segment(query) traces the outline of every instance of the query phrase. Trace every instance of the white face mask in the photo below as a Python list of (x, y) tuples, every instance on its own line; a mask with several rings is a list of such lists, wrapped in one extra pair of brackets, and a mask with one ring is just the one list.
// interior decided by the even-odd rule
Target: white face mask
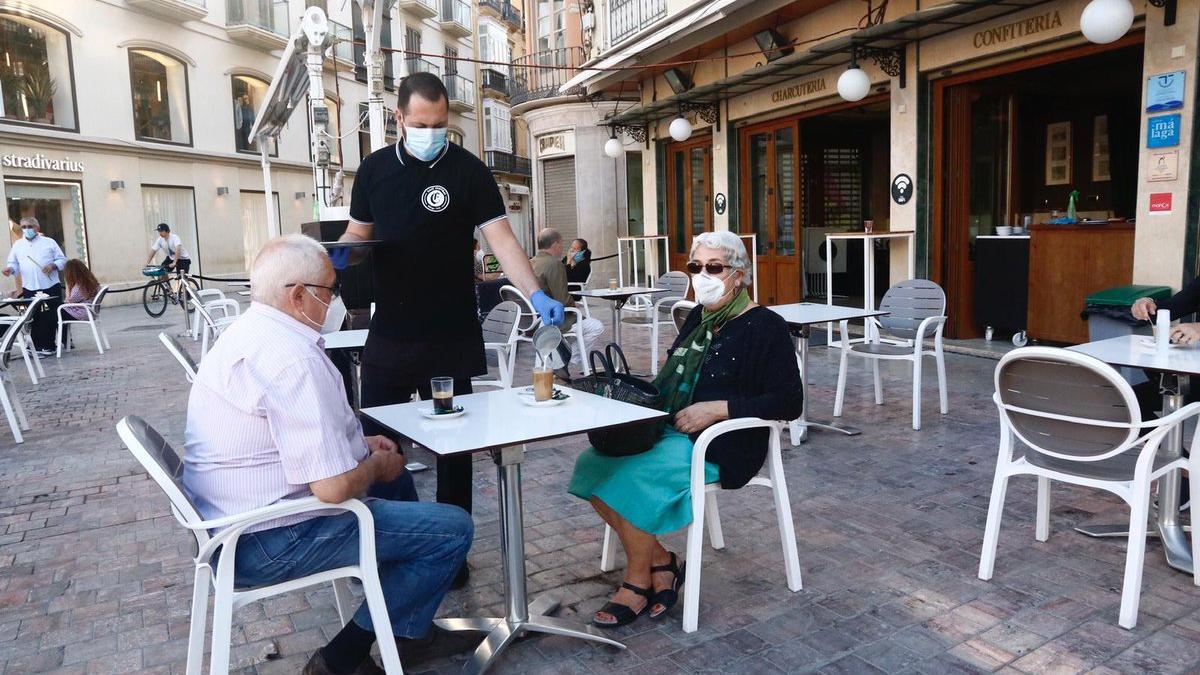
[(726, 293), (725, 280), (710, 276), (706, 271), (692, 276), (692, 282), (695, 293), (696, 300), (699, 304), (707, 306), (717, 303)]
[[(341, 330), (348, 312), (340, 295), (336, 297), (329, 303), (323, 302), (309, 287), (305, 286), (305, 288), (313, 297), (319, 303), (327, 307), (327, 311), (324, 320), (320, 326), (320, 332), (322, 335), (337, 332)], [(318, 323), (310, 318), (301, 311), (302, 316), (312, 324)]]

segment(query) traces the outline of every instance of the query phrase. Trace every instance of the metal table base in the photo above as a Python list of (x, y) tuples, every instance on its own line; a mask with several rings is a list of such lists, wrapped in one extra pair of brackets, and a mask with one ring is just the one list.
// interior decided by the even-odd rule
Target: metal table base
[[(1158, 506), (1155, 531), (1148, 532), (1147, 537), (1160, 537), (1165, 558), (1169, 567), (1192, 575), (1194, 568), (1188, 531), (1179, 521), (1181, 471), (1172, 471), (1157, 481)], [(1174, 390), (1163, 393), (1163, 415), (1168, 415), (1183, 407), (1183, 392), (1188, 388), (1188, 375), (1177, 375)], [(1128, 524), (1107, 524), (1075, 527), (1076, 531), (1091, 537), (1128, 537)], [(1183, 438), (1183, 429), (1178, 426), (1163, 439), (1164, 456), (1170, 460), (1182, 456)]]
[(803, 404), (801, 417), (788, 423), (792, 446), (796, 446), (806, 441), (808, 436), (808, 429), (815, 428), (837, 432), (850, 436), (862, 434), (861, 429), (851, 426), (831, 421), (812, 419), (807, 418), (810, 401), (808, 394), (808, 364), (810, 353), (810, 328), (808, 324), (800, 327), (798, 338), (798, 358), (802, 381)]
[(511, 447), (492, 452), (497, 465), (501, 534), (501, 552), (505, 583), (506, 610), (503, 618), (456, 618), (435, 620), (436, 624), (445, 630), (487, 632), (488, 634), (461, 671), (465, 675), (474, 675), (485, 672), (502, 652), (524, 633), (545, 633), (600, 642), (624, 649), (624, 645), (603, 635), (591, 627), (544, 615), (557, 609), (557, 602), (544, 595), (531, 604), (527, 599), (520, 465), (523, 459), (523, 447)]

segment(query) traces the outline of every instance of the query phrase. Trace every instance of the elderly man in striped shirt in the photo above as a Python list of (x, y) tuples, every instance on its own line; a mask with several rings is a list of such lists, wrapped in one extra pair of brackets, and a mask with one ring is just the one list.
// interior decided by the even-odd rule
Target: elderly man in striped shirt
[[(433, 616), (472, 543), (473, 525), (469, 514), (457, 506), (419, 502), (396, 443), (382, 436), (363, 437), (361, 426), (346, 401), (340, 375), (325, 354), (320, 332), (336, 293), (336, 275), (322, 246), (302, 235), (288, 235), (270, 241), (254, 260), (251, 272), (252, 307), (224, 333), (202, 363), (188, 402), (183, 482), (205, 519), (218, 518), (309, 495), (331, 504), (367, 494), (374, 518), (378, 567), (392, 625), (379, 631), (381, 639), (394, 634), (407, 661), (414, 651), (430, 651), (427, 637)], [(248, 530), (237, 549), (235, 583), (246, 586), (273, 583), (355, 563), (358, 555), (356, 518), (351, 514), (322, 516), (307, 514), (278, 519)], [(304, 674), (383, 673), (368, 654), (377, 634), (364, 603), (341, 631), (308, 661)]]

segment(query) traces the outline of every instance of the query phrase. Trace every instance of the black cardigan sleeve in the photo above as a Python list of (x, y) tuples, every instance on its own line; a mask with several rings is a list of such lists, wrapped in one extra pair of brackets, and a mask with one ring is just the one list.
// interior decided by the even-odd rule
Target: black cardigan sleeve
[(773, 312), (766, 314), (754, 336), (753, 360), (745, 370), (748, 377), (742, 388), (743, 395), (729, 399), (728, 404), (730, 418), (758, 417), (767, 420), (791, 420), (799, 417), (802, 411), (803, 401), (801, 380), (795, 352), (786, 321)]
[(1167, 300), (1157, 303), (1158, 308), (1170, 310), (1172, 320), (1195, 313), (1200, 309), (1200, 276), (1193, 280), (1178, 293)]

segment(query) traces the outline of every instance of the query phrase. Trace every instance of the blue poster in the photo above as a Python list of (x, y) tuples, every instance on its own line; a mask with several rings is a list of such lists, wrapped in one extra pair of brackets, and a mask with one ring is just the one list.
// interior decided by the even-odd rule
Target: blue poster
[(1185, 72), (1181, 70), (1153, 76), (1147, 79), (1146, 96), (1146, 112), (1154, 113), (1172, 110), (1182, 109), (1183, 105), (1185, 78)]
[(1149, 118), (1148, 125), (1147, 148), (1157, 148), (1178, 146), (1180, 142), (1181, 114), (1173, 114)]

